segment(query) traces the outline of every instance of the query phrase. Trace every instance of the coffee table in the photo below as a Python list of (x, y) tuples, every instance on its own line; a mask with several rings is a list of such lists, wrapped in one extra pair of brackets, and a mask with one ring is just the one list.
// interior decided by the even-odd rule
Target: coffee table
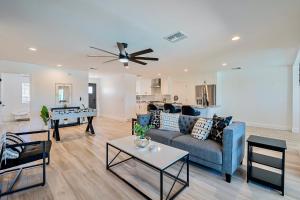
[[(122, 163), (132, 160), (141, 163), (150, 168), (159, 172), (160, 176), (160, 200), (167, 199), (173, 199), (189, 185), (189, 152), (185, 151), (172, 147), (159, 143), (152, 141), (151, 144), (153, 145), (157, 145), (158, 150), (154, 152), (147, 150), (141, 150), (135, 146), (134, 141), (135, 136), (129, 136), (123, 138), (112, 140), (107, 142), (106, 147), (106, 169), (113, 173), (119, 178), (138, 192), (147, 199), (151, 199), (150, 197), (116, 172), (112, 168)], [(173, 183), (170, 189), (165, 198), (164, 197), (164, 183), (163, 179), (164, 175), (172, 179)], [(169, 168), (180, 161), (180, 168), (178, 172), (174, 175), (166, 171)], [(115, 159), (122, 153), (128, 155), (129, 157), (118, 162), (114, 163)], [(113, 148), (117, 150), (117, 154), (113, 156), (113, 159), (109, 160), (109, 148)], [(186, 181), (179, 177), (185, 165), (186, 165)], [(172, 195), (170, 195), (176, 183), (179, 183), (181, 186), (179, 190)]]

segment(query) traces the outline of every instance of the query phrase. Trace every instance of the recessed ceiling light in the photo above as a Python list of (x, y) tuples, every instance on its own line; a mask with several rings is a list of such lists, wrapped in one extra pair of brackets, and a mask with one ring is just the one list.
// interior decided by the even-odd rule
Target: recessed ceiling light
[(62, 65), (61, 64), (57, 64), (57, 67), (62, 67)]
[(222, 66), (227, 66), (227, 63), (222, 63)]
[(159, 73), (156, 75), (161, 76), (161, 74)]
[(188, 69), (184, 69), (184, 72), (188, 72)]
[(31, 51), (37, 51), (37, 49), (33, 47), (27, 48)]
[(129, 66), (125, 66), (126, 69), (129, 69)]
[(240, 36), (234, 36), (233, 38), (232, 36), (232, 41), (236, 41), (240, 40)]

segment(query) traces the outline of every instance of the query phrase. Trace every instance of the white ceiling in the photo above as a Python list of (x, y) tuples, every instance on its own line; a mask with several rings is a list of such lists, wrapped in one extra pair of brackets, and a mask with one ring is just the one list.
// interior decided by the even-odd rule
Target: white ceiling
[[(97, 68), (99, 73), (111, 73), (128, 71), (132, 73), (146, 75), (154, 75), (158, 73), (172, 75), (182, 75), (184, 68), (188, 68), (190, 74), (227, 69), (234, 67), (270, 67), (291, 65), (294, 61), (297, 50), (300, 45), (300, 0), (294, 0), (162, 0), (143, 1), (139, 0), (66, 0), (54, 1), (28, 0), (24, 1), (16, 0), (0, 0), (0, 59), (45, 65), (56, 67), (59, 63), (68, 68), (87, 69), (91, 67)], [(160, 58), (160, 62), (150, 62), (145, 66), (130, 63), (130, 69), (124, 69), (121, 63), (117, 62), (102, 64), (107, 59), (99, 58), (87, 58), (86, 54), (93, 54), (106, 55), (88, 48), (94, 46), (114, 52), (118, 51), (115, 45), (116, 41), (128, 42), (128, 53), (151, 47), (155, 52), (146, 56), (156, 56)], [(176, 43), (170, 43), (162, 38), (177, 31), (183, 31), (189, 38)], [(237, 42), (230, 41), (233, 35), (239, 35), (242, 39)], [(28, 51), (28, 47), (36, 47), (39, 51), (33, 52)], [(223, 62), (229, 63), (227, 67), (221, 66)]]

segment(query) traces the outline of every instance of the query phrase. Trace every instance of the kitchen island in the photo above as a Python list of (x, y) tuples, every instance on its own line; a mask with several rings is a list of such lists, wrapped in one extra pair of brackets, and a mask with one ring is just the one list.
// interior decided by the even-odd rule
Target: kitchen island
[[(221, 106), (215, 105), (210, 106), (206, 107), (204, 107), (200, 105), (189, 105), (195, 109), (200, 111), (200, 117), (208, 118), (212, 118), (214, 114), (219, 114)], [(164, 110), (164, 102), (143, 102), (148, 105), (150, 103), (154, 104), (159, 110)], [(180, 108), (184, 105), (183, 104), (177, 103), (172, 103), (175, 107)], [(145, 114), (148, 111), (144, 111)]]

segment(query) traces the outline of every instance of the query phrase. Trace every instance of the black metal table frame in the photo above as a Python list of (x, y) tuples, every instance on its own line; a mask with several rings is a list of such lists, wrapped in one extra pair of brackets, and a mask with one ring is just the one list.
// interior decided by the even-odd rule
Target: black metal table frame
[[(172, 179), (174, 179), (174, 181), (170, 190), (167, 195), (166, 200), (169, 199), (173, 199), (187, 187), (189, 186), (189, 154), (175, 161), (171, 164), (163, 169), (159, 169), (159, 168), (138, 158), (123, 150), (111, 144), (107, 143), (106, 146), (106, 169), (113, 173), (115, 175), (135, 190), (145, 198), (150, 200), (151, 198), (146, 194), (132, 184), (122, 177), (117, 173), (111, 169), (113, 167), (117, 165), (132, 159), (136, 160), (145, 165), (155, 170), (160, 172), (160, 200), (163, 200), (163, 175), (165, 175)], [(167, 169), (176, 163), (181, 160), (183, 160), (183, 162), (181, 166), (179, 171), (176, 176), (166, 171), (166, 169)], [(113, 159), (109, 161), (108, 153), (109, 147), (110, 146), (118, 150), (119, 152), (115, 155)], [(126, 154), (131, 157), (126, 159), (113, 164), (112, 164), (115, 159), (121, 154), (119, 153), (122, 153)], [(178, 178), (181, 173), (184, 166), (185, 164), (187, 167), (187, 180), (182, 180), (184, 179)], [(179, 183), (183, 186), (172, 196), (170, 196), (173, 189), (177, 181)]]
[[(59, 120), (53, 120), (54, 122), (53, 137), (57, 140), (55, 141), (60, 141), (59, 126)], [(89, 132), (94, 135), (95, 134), (92, 122), (93, 120), (93, 116), (89, 116), (88, 118), (87, 116), (88, 124), (87, 122), (86, 132)]]

